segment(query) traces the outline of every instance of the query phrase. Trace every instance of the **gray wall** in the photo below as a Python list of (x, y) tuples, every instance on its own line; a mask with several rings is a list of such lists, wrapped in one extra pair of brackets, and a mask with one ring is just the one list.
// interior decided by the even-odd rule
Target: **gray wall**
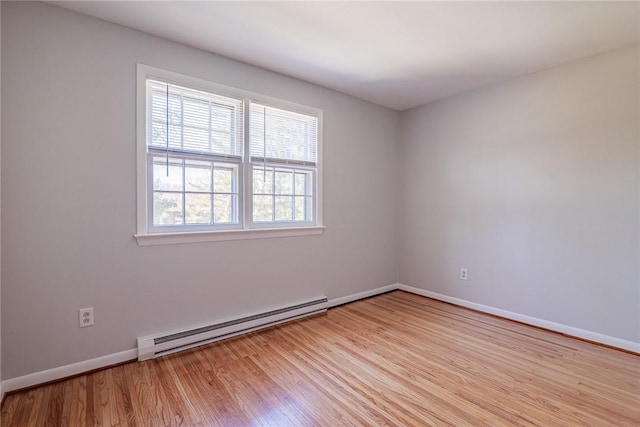
[[(640, 343), (639, 226), (639, 58), (637, 45), (565, 65), (404, 112), (401, 117), (400, 159), (400, 283), (485, 305)], [(469, 268), (469, 281), (458, 280), (460, 267)]]
[[(9, 378), (135, 348), (135, 337), (231, 316), (320, 295), (337, 298), (397, 282), (396, 207), (392, 196), (396, 193), (398, 113), (348, 96), (135, 31), (44, 4), (2, 2), (2, 22), (2, 274), (2, 376)], [(136, 230), (135, 109), (135, 74), (137, 62), (324, 109), (324, 217), (327, 230), (320, 236), (145, 247), (138, 247), (133, 236)], [(95, 306), (96, 327), (78, 329), (77, 308)]]
[[(2, 83), (1, 128), (2, 378), (15, 377), (134, 348), (138, 336), (227, 317), (322, 294), (335, 298), (399, 282), (458, 298), (640, 343), (640, 261), (639, 73), (637, 48), (620, 50), (451, 98), (401, 114), (313, 85), (42, 3), (1, 3)], [(145, 247), (135, 244), (135, 64), (139, 62), (324, 109), (324, 216), (327, 230), (320, 236)], [(96, 326), (80, 330), (77, 325), (77, 308), (95, 306)], [(459, 267), (469, 268), (469, 281), (458, 280)]]

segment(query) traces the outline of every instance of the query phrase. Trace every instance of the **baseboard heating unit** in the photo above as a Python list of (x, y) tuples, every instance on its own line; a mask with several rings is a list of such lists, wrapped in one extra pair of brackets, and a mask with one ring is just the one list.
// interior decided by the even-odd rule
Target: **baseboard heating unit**
[(314, 299), (242, 317), (220, 321), (212, 324), (198, 326), (187, 329), (138, 338), (138, 360), (141, 361), (195, 347), (257, 330), (304, 317), (326, 312), (328, 305), (328, 297), (319, 297)]

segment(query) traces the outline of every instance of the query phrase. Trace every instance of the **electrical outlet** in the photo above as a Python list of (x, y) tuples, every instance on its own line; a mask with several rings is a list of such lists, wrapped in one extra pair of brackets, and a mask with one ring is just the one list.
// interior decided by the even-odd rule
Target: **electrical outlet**
[(93, 307), (89, 307), (87, 308), (83, 308), (79, 309), (79, 327), (84, 327), (93, 326), (94, 324), (94, 311)]
[(463, 280), (467, 280), (468, 278), (468, 272), (467, 268), (461, 268), (460, 271), (460, 279)]

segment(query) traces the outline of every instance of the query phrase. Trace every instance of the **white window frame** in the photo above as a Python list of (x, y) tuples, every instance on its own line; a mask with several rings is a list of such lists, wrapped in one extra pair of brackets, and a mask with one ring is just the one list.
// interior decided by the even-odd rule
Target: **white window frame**
[[(136, 116), (137, 133), (136, 137), (137, 153), (137, 232), (134, 236), (140, 246), (265, 238), (305, 236), (322, 234), (324, 229), (322, 211), (322, 110), (222, 85), (205, 80), (137, 63)], [(214, 93), (220, 95), (244, 99), (244, 148), (243, 159), (239, 166), (239, 194), (238, 217), (239, 223), (234, 229), (227, 226), (203, 230), (199, 227), (179, 226), (170, 228), (169, 232), (162, 231), (157, 227), (153, 227), (151, 215), (151, 195), (149, 189), (149, 163), (147, 149), (147, 87), (146, 83), (148, 79), (155, 79), (186, 87)], [(313, 204), (313, 222), (295, 222), (254, 223), (252, 219), (252, 198), (253, 192), (251, 176), (253, 167), (251, 160), (249, 126), (249, 109), (251, 101), (281, 109), (317, 116), (318, 120), (317, 129), (317, 160), (314, 173)]]

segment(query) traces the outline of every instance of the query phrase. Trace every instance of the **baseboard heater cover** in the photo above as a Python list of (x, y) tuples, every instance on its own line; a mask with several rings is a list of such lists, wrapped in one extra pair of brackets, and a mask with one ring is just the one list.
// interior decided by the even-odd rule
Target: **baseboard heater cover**
[(310, 300), (238, 318), (221, 321), (213, 324), (199, 326), (187, 329), (138, 338), (138, 360), (141, 361), (164, 355), (173, 353), (209, 343), (247, 333), (278, 324), (308, 316), (326, 312), (328, 305), (328, 297), (319, 297)]

